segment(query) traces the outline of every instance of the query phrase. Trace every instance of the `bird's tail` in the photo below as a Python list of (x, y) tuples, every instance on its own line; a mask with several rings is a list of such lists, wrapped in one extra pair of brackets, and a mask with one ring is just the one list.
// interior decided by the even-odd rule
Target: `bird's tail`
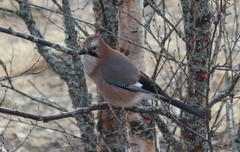
[(192, 114), (201, 118), (204, 118), (205, 114), (204, 115), (204, 111), (201, 110), (185, 104), (186, 103), (184, 103), (172, 98), (165, 93), (156, 83), (145, 74), (141, 72), (141, 77), (139, 81), (142, 85), (143, 84), (142, 88), (145, 90), (148, 90), (149, 93), (154, 93), (156, 99), (159, 99), (164, 102), (168, 103), (177, 107)]
[(187, 105), (186, 104), (175, 99), (173, 99), (167, 96), (167, 97), (161, 95), (157, 95), (157, 98), (165, 102), (175, 106), (183, 110), (196, 116), (202, 118), (204, 118), (204, 114), (205, 115), (203, 110), (198, 109), (191, 106)]

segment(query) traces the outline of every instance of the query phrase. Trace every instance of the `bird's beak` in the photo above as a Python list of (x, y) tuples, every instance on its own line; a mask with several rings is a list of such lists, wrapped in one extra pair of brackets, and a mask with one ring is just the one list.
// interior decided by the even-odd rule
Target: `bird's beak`
[(88, 54), (88, 51), (84, 48), (77, 54), (81, 55)]

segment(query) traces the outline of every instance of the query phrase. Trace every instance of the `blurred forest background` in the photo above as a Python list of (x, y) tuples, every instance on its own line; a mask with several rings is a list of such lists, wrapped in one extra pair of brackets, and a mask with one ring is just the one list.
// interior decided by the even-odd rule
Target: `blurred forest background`
[[(211, 11), (211, 38), (212, 42), (211, 49), (212, 50), (211, 61), (212, 66), (209, 84), (208, 104), (216, 98), (221, 93), (229, 91), (225, 96), (211, 106), (211, 119), (209, 123), (214, 151), (232, 151), (235, 143), (240, 142), (240, 132), (239, 125), (240, 115), (239, 111), (240, 87), (239, 78), (240, 64), (240, 42), (239, 13), (240, 3), (238, 0), (218, 1), (209, 1)], [(69, 88), (65, 81), (56, 74), (52, 68), (38, 52), (36, 45), (32, 42), (9, 34), (3, 33), (0, 29), (0, 106), (15, 110), (42, 115), (50, 115), (57, 114), (63, 109), (70, 111), (76, 108), (73, 104), (69, 94)], [(153, 34), (153, 36), (146, 31), (144, 47), (148, 48), (146, 52), (147, 73), (150, 76), (159, 72), (155, 81), (163, 88), (167, 88), (166, 93), (173, 94), (175, 88), (181, 88), (179, 93), (175, 97), (183, 99), (186, 94), (186, 86), (184, 70), (179, 72), (177, 69), (179, 65), (164, 58), (160, 61), (160, 66), (156, 68), (158, 64), (156, 54), (152, 53), (148, 50), (159, 52), (160, 48), (159, 43), (166, 37), (164, 48), (179, 61), (186, 62), (186, 43), (178, 36), (185, 33), (184, 32), (181, 4), (180, 1), (170, 0), (159, 0), (154, 3), (160, 9), (164, 7), (163, 15), (174, 25), (179, 33), (173, 32), (170, 33), (171, 26), (149, 5), (145, 5), (143, 14), (144, 22), (150, 22), (149, 27)], [(81, 139), (77, 122), (75, 118), (66, 118), (45, 123), (25, 118), (2, 113), (0, 111), (0, 151), (50, 151), (54, 152), (61, 151), (81, 151), (84, 146)], [(62, 1), (48, 0), (29, 0), (34, 19), (41, 33), (45, 40), (61, 45), (66, 46), (66, 39), (64, 21), (61, 9), (57, 4), (62, 5)], [(83, 31), (86, 31), (91, 34), (95, 33), (95, 18), (92, 1), (78, 0), (70, 0), (71, 13), (80, 27), (76, 27), (78, 36), (78, 40), (80, 47), (86, 36)], [(11, 0), (2, 0), (0, 3), (0, 27), (30, 34), (23, 20), (23, 19), (13, 12), (19, 10), (19, 1)], [(89, 91), (93, 97), (92, 104), (98, 103), (95, 91), (95, 87), (91, 82), (87, 81)], [(165, 147), (160, 151), (166, 151), (168, 143), (163, 138), (161, 133), (157, 131), (160, 147)], [(175, 124), (167, 118), (163, 118), (170, 130), (174, 130)], [(58, 50), (50, 49), (57, 56), (65, 57), (68, 55)], [(180, 132), (178, 129), (175, 135), (179, 140)], [(97, 118), (97, 113), (93, 112), (94, 118)], [(177, 114), (180, 113), (179, 109), (175, 109)], [(179, 84), (175, 81), (179, 79)], [(172, 77), (176, 74), (175, 78)]]

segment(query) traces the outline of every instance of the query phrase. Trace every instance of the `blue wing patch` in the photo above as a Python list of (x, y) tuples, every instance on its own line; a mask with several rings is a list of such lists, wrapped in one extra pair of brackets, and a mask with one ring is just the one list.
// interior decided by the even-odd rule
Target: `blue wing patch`
[(127, 84), (116, 82), (109, 79), (103, 78), (108, 84), (114, 85), (121, 88), (127, 89), (129, 85)]
[(120, 88), (135, 92), (141, 92), (152, 93), (148, 91), (143, 89), (142, 86), (142, 84), (138, 82), (137, 82), (133, 84), (128, 84), (116, 82), (109, 79), (103, 78), (105, 82), (107, 82), (109, 84), (113, 85), (117, 87), (121, 87)]

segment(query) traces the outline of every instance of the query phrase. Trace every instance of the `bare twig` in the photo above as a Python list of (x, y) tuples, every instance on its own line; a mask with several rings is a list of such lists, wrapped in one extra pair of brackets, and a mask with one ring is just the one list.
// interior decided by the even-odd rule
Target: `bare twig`
[[(65, 112), (61, 112), (60, 114), (56, 114), (48, 116), (33, 114), (21, 111), (11, 109), (4, 107), (0, 107), (0, 112), (2, 113), (9, 114), (22, 117), (27, 118), (34, 120), (40, 121), (47, 122), (59, 119), (61, 119), (69, 117), (74, 117), (77, 115), (81, 114), (85, 114), (93, 111), (107, 109), (109, 108), (108, 104), (95, 104), (88, 107), (84, 107), (75, 109), (71, 111)], [(159, 109), (154, 107), (150, 107), (144, 108), (136, 106), (131, 107), (125, 108), (125, 110), (134, 112), (143, 113), (148, 113), (159, 114), (172, 118), (174, 117), (174, 120), (177, 120), (176, 116), (175, 116), (167, 111)]]
[(16, 31), (11, 28), (1, 27), (0, 25), (0, 32), (6, 33), (9, 34), (25, 39), (33, 42), (36, 43), (46, 46), (53, 48), (57, 50), (68, 54), (71, 55), (75, 56), (77, 53), (77, 51), (60, 45), (55, 43), (53, 43), (49, 41), (47, 41), (39, 37), (33, 36), (35, 35), (30, 35), (26, 33), (21, 33), (23, 32)]
[(231, 83), (226, 86), (221, 92), (214, 96), (212, 102), (208, 104), (209, 108), (210, 108), (218, 102), (219, 102), (226, 97), (229, 96), (230, 93), (232, 92), (240, 78), (240, 74), (236, 74), (233, 79)]
[(66, 111), (66, 109), (57, 104), (53, 102), (47, 101), (44, 99), (39, 99), (31, 96), (26, 93), (23, 92), (19, 90), (12, 86), (8, 86), (2, 83), (0, 83), (0, 87), (3, 87), (14, 91), (30, 99), (38, 102), (51, 107), (56, 109), (60, 111)]

